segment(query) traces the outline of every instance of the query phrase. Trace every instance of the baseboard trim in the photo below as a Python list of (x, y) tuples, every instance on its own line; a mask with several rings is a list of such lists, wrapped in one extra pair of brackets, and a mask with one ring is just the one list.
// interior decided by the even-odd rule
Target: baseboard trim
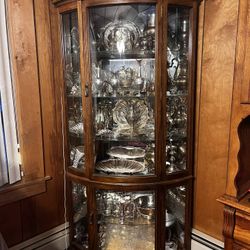
[(50, 230), (21, 243), (10, 248), (10, 250), (35, 250), (33, 249), (42, 250), (62, 250), (66, 249), (69, 244), (69, 227), (68, 223), (65, 223)]
[(193, 228), (191, 237), (192, 239), (192, 250), (198, 250), (202, 249), (207, 250), (211, 249), (212, 250), (223, 250), (224, 248), (224, 243), (210, 236), (199, 231)]
[[(69, 244), (69, 224), (65, 223), (37, 236), (10, 248), (9, 250), (35, 250), (33, 249), (40, 250), (62, 250), (66, 249)], [(193, 229), (192, 234), (191, 250), (224, 250), (224, 243), (216, 239), (197, 230)]]

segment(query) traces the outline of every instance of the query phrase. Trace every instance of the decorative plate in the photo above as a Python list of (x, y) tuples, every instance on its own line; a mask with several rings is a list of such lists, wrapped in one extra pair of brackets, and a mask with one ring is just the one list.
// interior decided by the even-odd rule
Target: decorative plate
[(81, 123), (79, 123), (69, 126), (69, 132), (73, 134), (79, 135), (83, 135), (84, 130), (83, 123), (79, 122)]
[(72, 167), (77, 168), (84, 165), (85, 160), (84, 147), (85, 146), (79, 146), (72, 148), (72, 149), (70, 153), (70, 158), (72, 163)]
[(119, 146), (115, 147), (111, 147), (108, 151), (107, 154), (111, 156), (112, 157), (127, 159), (132, 159), (141, 158), (145, 156), (145, 150), (141, 148), (137, 147), (129, 146)]
[(113, 118), (114, 122), (118, 125), (117, 129), (119, 134), (140, 134), (144, 128), (147, 123), (149, 117), (148, 114), (148, 108), (144, 101), (145, 100), (132, 99), (128, 100), (124, 100), (120, 99), (116, 104), (113, 110)]
[(136, 45), (138, 41), (140, 34), (140, 30), (138, 26), (134, 23), (130, 21), (127, 21), (123, 20), (121, 21), (117, 21), (108, 23), (105, 27), (104, 29), (103, 36), (103, 42), (106, 50), (116, 51), (121, 52), (125, 52), (125, 50), (131, 51)]
[(141, 163), (136, 161), (130, 160), (108, 159), (110, 160), (104, 160), (97, 163), (96, 168), (98, 170), (106, 173), (125, 174), (132, 174), (142, 172), (145, 170), (145, 166)]

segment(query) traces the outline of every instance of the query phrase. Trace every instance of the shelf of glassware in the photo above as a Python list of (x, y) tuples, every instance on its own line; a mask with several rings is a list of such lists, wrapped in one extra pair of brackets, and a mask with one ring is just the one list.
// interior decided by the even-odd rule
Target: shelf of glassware
[(88, 249), (88, 229), (87, 208), (87, 193), (86, 186), (76, 182), (72, 181), (71, 186), (72, 208), (71, 206), (73, 216), (71, 219), (71, 225), (73, 233), (72, 237), (72, 242), (81, 249)]
[(134, 58), (124, 59), (113, 59), (101, 60), (97, 62), (92, 64), (92, 81), (93, 83), (92, 88), (92, 92), (93, 97), (112, 97), (121, 98), (154, 96), (155, 68), (155, 58), (149, 58), (139, 59), (135, 57)]
[[(95, 201), (90, 204), (90, 210), (94, 212), (89, 214), (95, 220), (87, 219), (87, 198), (86, 185), (72, 181), (72, 186), (73, 216), (71, 219), (71, 225), (73, 230), (72, 241), (77, 247), (77, 249), (88, 249), (89, 233), (90, 228), (88, 223), (95, 227), (97, 234), (94, 243), (94, 249), (109, 249), (113, 250), (120, 249), (146, 249), (151, 250), (155, 249), (156, 241), (156, 236), (159, 235), (159, 230), (165, 237), (161, 237), (165, 242), (157, 242), (158, 247), (165, 244), (165, 250), (189, 249), (190, 237), (188, 233), (190, 230), (190, 210), (187, 206), (190, 199), (190, 181), (181, 181), (173, 186), (160, 186), (150, 189), (133, 191), (118, 187), (105, 187), (104, 183), (100, 189), (98, 184), (92, 183), (91, 192)], [(164, 221), (159, 222), (159, 218), (163, 218)]]
[(166, 188), (165, 195), (165, 250), (187, 249), (187, 242), (188, 244), (187, 238), (185, 234), (186, 230), (186, 204), (188, 197), (187, 189), (186, 185), (183, 185), (170, 188)]
[(97, 221), (98, 241), (98, 245), (97, 249), (155, 249), (155, 219), (156, 215), (155, 200), (155, 191), (139, 191), (133, 192), (106, 190), (100, 190), (96, 190)]

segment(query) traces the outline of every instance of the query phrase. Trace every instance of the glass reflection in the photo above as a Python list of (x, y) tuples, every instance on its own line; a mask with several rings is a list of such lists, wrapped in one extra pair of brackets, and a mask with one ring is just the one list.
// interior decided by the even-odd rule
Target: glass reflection
[(189, 71), (188, 67), (189, 47), (189, 13), (190, 9), (185, 7), (178, 7), (170, 6), (168, 9), (168, 31), (167, 70), (168, 74), (167, 97), (167, 130), (166, 163), (166, 172), (171, 173), (184, 170), (186, 169), (187, 135), (188, 107), (188, 96), (192, 93), (188, 93), (189, 89)]
[(69, 155), (69, 159), (70, 167), (82, 171), (84, 168), (85, 157), (84, 150), (84, 142), (83, 138), (84, 134), (83, 121), (82, 98), (81, 84), (80, 75), (80, 53), (79, 36), (78, 25), (77, 12), (73, 11), (62, 15), (63, 33), (64, 59), (64, 68), (65, 90), (65, 94), (66, 100), (65, 100), (68, 124), (68, 133)]
[(147, 249), (151, 250), (155, 249), (155, 193), (151, 191), (133, 192), (122, 192), (98, 190), (96, 192), (96, 196), (98, 220), (98, 234), (99, 238), (98, 245), (98, 249), (104, 250), (114, 250), (119, 249), (123, 250), (132, 249), (139, 249), (143, 250)]
[(165, 237), (165, 250), (180, 249), (185, 249), (185, 211), (186, 191), (186, 187), (184, 186), (180, 186), (178, 187), (172, 188), (167, 190), (166, 193), (166, 199), (165, 222), (166, 233)]
[(77, 243), (79, 244), (86, 249), (88, 248), (88, 230), (87, 209), (87, 195), (86, 188), (85, 186), (78, 183), (73, 182), (72, 185), (72, 192), (73, 212), (73, 240)]
[(90, 25), (92, 76), (92, 88), (94, 123), (94, 130), (95, 134), (94, 143), (96, 155), (96, 172), (100, 174), (119, 175), (143, 175), (154, 174), (154, 148), (155, 126), (154, 118), (155, 114), (154, 109), (155, 102), (154, 98), (155, 68), (155, 32), (156, 26), (155, 5), (145, 4), (126, 4), (101, 7), (94, 7), (89, 9)]

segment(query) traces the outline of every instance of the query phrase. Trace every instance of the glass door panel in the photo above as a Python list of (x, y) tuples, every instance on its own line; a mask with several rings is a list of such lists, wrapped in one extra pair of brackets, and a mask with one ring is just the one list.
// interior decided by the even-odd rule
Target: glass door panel
[(190, 71), (189, 67), (190, 49), (190, 41), (189, 37), (190, 27), (190, 8), (184, 7), (168, 6), (168, 30), (167, 59), (167, 75), (168, 73), (167, 96), (167, 132), (166, 161), (166, 173), (171, 173), (181, 171), (187, 169), (187, 151), (188, 125), (189, 119), (188, 114), (190, 98), (193, 95), (190, 92)]
[(84, 169), (85, 156), (84, 149), (84, 135), (83, 120), (82, 97), (82, 92), (80, 72), (80, 52), (79, 35), (78, 26), (77, 11), (73, 11), (62, 15), (63, 33), (64, 61), (64, 69), (65, 95), (66, 117), (67, 122), (68, 142), (68, 160), (70, 168), (73, 168), (83, 172)]
[(156, 6), (148, 4), (126, 4), (124, 5), (115, 5), (89, 8), (90, 36), (92, 75), (92, 98), (94, 121), (94, 137), (95, 157), (96, 163), (95, 168), (95, 172), (100, 174), (119, 175), (153, 175), (155, 171), (154, 161), (155, 133), (155, 54)]
[(98, 249), (103, 250), (128, 250), (126, 249), (135, 250), (151, 250), (155, 249), (155, 191), (128, 192), (124, 192), (101, 190), (97, 190), (96, 193), (97, 220), (98, 234)]
[(87, 195), (86, 186), (83, 185), (78, 183), (72, 182), (72, 192), (73, 222), (73, 242), (74, 242), (79, 245), (85, 249), (88, 249), (88, 230), (87, 209)]
[(170, 250), (185, 249), (185, 217), (186, 197), (187, 193), (186, 190), (186, 186), (181, 186), (172, 188), (166, 190), (165, 203), (165, 250)]

